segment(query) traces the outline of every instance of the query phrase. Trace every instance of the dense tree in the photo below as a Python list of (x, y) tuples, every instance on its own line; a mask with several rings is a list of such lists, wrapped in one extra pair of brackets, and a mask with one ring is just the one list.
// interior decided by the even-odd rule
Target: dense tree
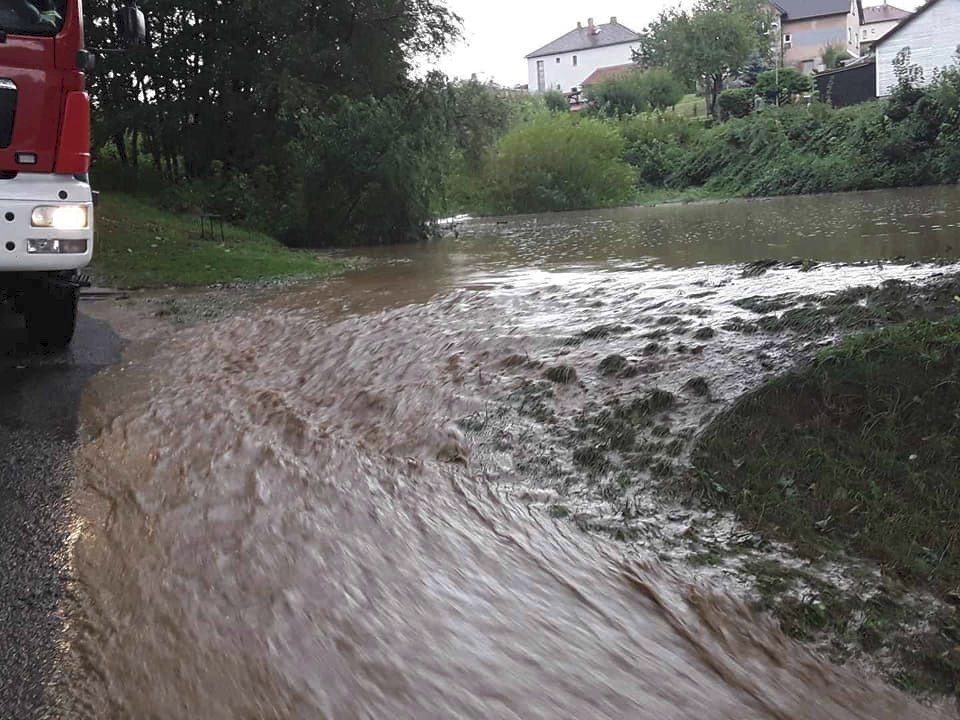
[(709, 110), (714, 117), (719, 117), (718, 98), (726, 80), (739, 74), (744, 69), (752, 51), (769, 46), (767, 31), (768, 17), (754, 0), (698, 0), (691, 10), (679, 7), (662, 12), (643, 32), (634, 59), (644, 67), (665, 67), (672, 71), (675, 76), (688, 83), (702, 83), (706, 92)]
[(603, 120), (579, 116), (572, 113), (543, 113), (534, 120), (516, 125), (498, 143), (488, 158), (485, 176), (486, 209), (497, 213), (513, 213), (614, 206), (628, 202), (635, 189), (635, 174), (623, 159), (624, 147), (623, 139), (615, 125)]
[(744, 86), (749, 87), (755, 86), (759, 75), (769, 69), (770, 66), (759, 49), (755, 48), (751, 53), (746, 62), (740, 76), (740, 81)]
[[(265, 174), (274, 178), (272, 202), (279, 203), (298, 191), (305, 178), (289, 171), (303, 147), (304, 118), (342, 113), (342, 98), (363, 103), (369, 99), (418, 92), (410, 78), (414, 56), (441, 50), (458, 31), (458, 19), (434, 0), (328, 0), (322, 4), (306, 0), (276, 0), (270, 3), (252, 0), (155, 0), (148, 5), (151, 48), (105, 59), (91, 79), (97, 147), (113, 143), (121, 162), (139, 164), (141, 150), (146, 151), (156, 170), (172, 181), (210, 177), (219, 173), (238, 178)], [(90, 47), (108, 47), (112, 31), (109, 24), (113, 1), (89, 0), (86, 7)]]
[(812, 79), (808, 76), (793, 68), (781, 68), (767, 71), (759, 76), (755, 89), (758, 94), (765, 98), (768, 102), (778, 104), (785, 104), (789, 102), (796, 96), (811, 91), (813, 86)]
[(822, 52), (823, 62), (827, 69), (834, 69), (839, 67), (850, 57), (845, 48), (842, 44), (833, 44), (825, 47)]
[(569, 111), (569, 103), (565, 95), (561, 92), (557, 90), (552, 90), (545, 93), (543, 97), (547, 109), (553, 112), (564, 112)]
[(619, 117), (654, 110), (662, 111), (677, 104), (684, 96), (686, 89), (669, 71), (662, 68), (654, 68), (649, 70), (628, 72), (608, 79), (588, 89), (587, 96), (597, 113), (614, 117)]

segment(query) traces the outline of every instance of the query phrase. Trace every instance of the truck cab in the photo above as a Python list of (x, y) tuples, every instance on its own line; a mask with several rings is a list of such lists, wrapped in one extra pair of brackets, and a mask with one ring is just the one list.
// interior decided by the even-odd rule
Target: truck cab
[[(69, 345), (75, 330), (79, 290), (84, 281), (78, 272), (90, 263), (94, 248), (94, 197), (89, 181), (90, 157), (90, 101), (85, 89), (84, 71), (92, 67), (93, 55), (84, 49), (82, 0), (0, 0), (0, 299), (12, 302), (16, 310), (23, 313), (30, 344), (56, 349)], [(129, 1), (115, 19), (123, 42), (136, 42), (145, 36), (143, 14)]]

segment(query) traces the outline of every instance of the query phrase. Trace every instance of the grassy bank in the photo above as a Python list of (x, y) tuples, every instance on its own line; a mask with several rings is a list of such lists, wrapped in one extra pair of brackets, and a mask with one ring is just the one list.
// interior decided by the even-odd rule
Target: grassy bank
[(448, 182), (449, 213), (503, 214), (596, 208), (641, 202), (647, 194), (698, 193), (711, 197), (755, 197), (823, 193), (956, 183), (960, 176), (960, 70), (952, 68), (925, 89), (902, 84), (890, 98), (839, 109), (820, 103), (774, 107), (723, 122), (694, 117), (689, 100), (675, 111), (605, 115), (600, 107), (577, 114), (543, 112), (517, 121), (482, 154), (480, 163), (462, 165)]
[(343, 264), (314, 253), (290, 250), (264, 234), (225, 225), (225, 240), (221, 242), (218, 229), (216, 239), (201, 239), (199, 219), (195, 216), (175, 214), (155, 208), (141, 200), (124, 194), (110, 193), (102, 196), (97, 212), (97, 231), (94, 261), (90, 271), (97, 284), (123, 288), (153, 288), (171, 286), (201, 286), (230, 283), (263, 281), (278, 278), (312, 278), (326, 276), (343, 270)]
[[(746, 522), (770, 536), (790, 542), (810, 557), (854, 555), (877, 561), (890, 582), (927, 588), (949, 604), (960, 598), (960, 416), (960, 318), (936, 323), (917, 321), (851, 338), (820, 355), (811, 365), (773, 381), (743, 399), (713, 422), (701, 439), (693, 457), (701, 493), (709, 502), (735, 511)], [(910, 621), (909, 613), (883, 597), (851, 598), (829, 588), (823, 596), (837, 601), (818, 604), (770, 602), (789, 632), (801, 637), (820, 630), (853, 627), (864, 647), (880, 642), (888, 628)], [(909, 688), (955, 692), (960, 682), (960, 637), (954, 613), (948, 612), (917, 634), (913, 644), (899, 648), (906, 669), (899, 682)], [(791, 579), (766, 568), (763, 574), (770, 582), (787, 584)]]

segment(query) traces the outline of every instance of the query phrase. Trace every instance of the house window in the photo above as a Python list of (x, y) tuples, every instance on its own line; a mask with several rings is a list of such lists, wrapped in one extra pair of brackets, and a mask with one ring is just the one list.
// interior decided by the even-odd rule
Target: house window
[(792, 46), (792, 34), (787, 33), (783, 35), (783, 45), (788, 48)]
[(545, 68), (543, 60), (538, 60), (536, 65), (537, 69), (537, 84), (538, 92), (544, 92), (546, 88), (545, 83)]
[(867, 39), (868, 35), (868, 31), (865, 27), (863, 30), (863, 38), (866, 39)]
[(558, 57), (556, 59), (556, 64), (560, 64), (561, 63), (561, 59), (562, 58)]
[(574, 55), (572, 58), (572, 63), (574, 67), (577, 67), (578, 65), (578, 56)]

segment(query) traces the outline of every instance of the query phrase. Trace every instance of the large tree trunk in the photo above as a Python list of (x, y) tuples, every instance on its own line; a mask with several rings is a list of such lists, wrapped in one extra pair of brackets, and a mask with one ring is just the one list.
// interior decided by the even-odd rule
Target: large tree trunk
[(133, 128), (131, 135), (131, 151), (132, 164), (135, 168), (139, 167), (139, 129)]
[(118, 156), (123, 167), (126, 167), (129, 163), (125, 138), (123, 132), (118, 132), (113, 137), (113, 142), (116, 148)]
[(719, 94), (723, 91), (723, 75), (713, 75), (707, 80), (708, 90), (708, 110), (711, 116), (716, 120), (720, 120)]

